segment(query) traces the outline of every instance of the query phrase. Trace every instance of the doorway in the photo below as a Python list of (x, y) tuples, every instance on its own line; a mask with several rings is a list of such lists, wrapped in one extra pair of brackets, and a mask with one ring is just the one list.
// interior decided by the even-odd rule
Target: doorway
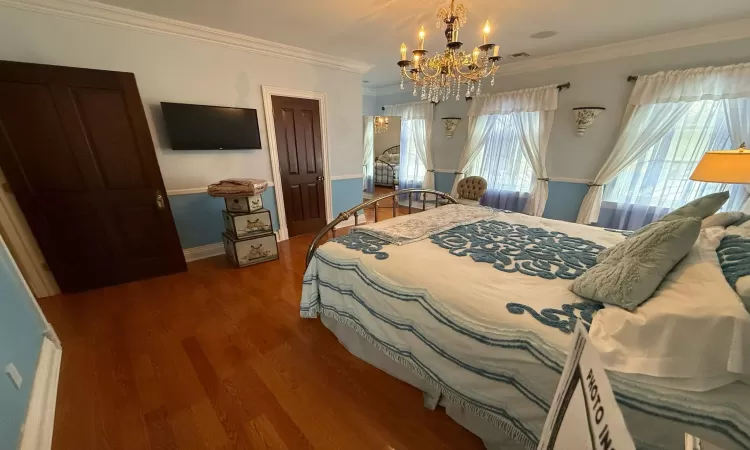
[(322, 143), (320, 127), (320, 114), (317, 100), (277, 96), (272, 96), (272, 102), (276, 142), (286, 218), (289, 238), (305, 234), (316, 233), (326, 225), (326, 214)]
[[(368, 160), (363, 162), (364, 171), (363, 198), (365, 200), (391, 193), (399, 189), (399, 175), (401, 154), (400, 150), (401, 128), (401, 121), (399, 116), (365, 116), (365, 134), (364, 141), (365, 149), (364, 153)], [(388, 218), (392, 213), (393, 202), (397, 201), (396, 196), (378, 202), (378, 207), (382, 209), (383, 218)], [(366, 221), (374, 221), (374, 213), (370, 207), (365, 211)], [(398, 206), (400, 212), (405, 214), (408, 210)]]
[[(326, 94), (322, 93), (269, 86), (262, 86), (265, 117), (279, 225), (278, 240), (284, 240), (294, 236), (316, 232), (332, 220), (332, 195), (328, 153)], [(286, 182), (282, 177), (282, 169), (293, 172), (294, 177), (286, 177)], [(294, 127), (287, 125), (298, 120), (298, 128), (305, 131), (298, 135)], [(283, 118), (280, 109), (286, 108), (286, 126), (280, 126)], [(300, 103), (298, 107), (284, 101)], [(313, 102), (302, 106), (301, 101)], [(293, 111), (299, 111), (297, 120)], [(300, 145), (296, 146), (299, 135)], [(284, 154), (288, 157), (282, 161)]]
[(0, 167), (62, 292), (69, 293), (182, 271), (186, 268), (134, 75), (129, 73), (0, 61), (0, 124), (4, 132), (0, 138)]

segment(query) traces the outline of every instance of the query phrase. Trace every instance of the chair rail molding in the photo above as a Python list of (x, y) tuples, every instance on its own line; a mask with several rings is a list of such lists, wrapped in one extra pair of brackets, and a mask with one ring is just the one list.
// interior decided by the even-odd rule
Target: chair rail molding
[(332, 175), (330, 179), (334, 181), (338, 180), (355, 179), (359, 179), (363, 178), (364, 175), (360, 173), (361, 174), (357, 174), (337, 175)]
[(160, 34), (182, 37), (255, 53), (292, 60), (345, 71), (363, 74), (372, 68), (371, 64), (257, 38), (167, 18), (101, 3), (84, 0), (0, 0), (0, 6), (4, 6), (90, 22), (152, 32)]
[[(200, 186), (202, 187), (189, 188), (167, 189), (167, 195), (169, 196), (186, 195), (202, 193), (207, 193), (207, 186)], [(268, 181), (268, 187), (273, 187), (274, 185), (273, 181)]]

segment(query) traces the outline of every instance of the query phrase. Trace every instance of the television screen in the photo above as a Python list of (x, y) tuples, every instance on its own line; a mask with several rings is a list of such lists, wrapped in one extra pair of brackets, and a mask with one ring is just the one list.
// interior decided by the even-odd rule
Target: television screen
[(250, 109), (197, 105), (162, 102), (161, 105), (172, 149), (177, 150), (217, 150), (240, 149), (261, 149), (261, 144), (256, 109)]

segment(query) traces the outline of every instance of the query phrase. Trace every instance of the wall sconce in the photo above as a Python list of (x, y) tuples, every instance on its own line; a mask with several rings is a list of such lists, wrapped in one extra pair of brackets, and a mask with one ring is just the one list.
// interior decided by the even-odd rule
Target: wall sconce
[(587, 128), (591, 125), (596, 117), (606, 109), (603, 107), (578, 107), (573, 109), (575, 116), (575, 120), (577, 127), (577, 135), (582, 136), (585, 132)]
[(442, 119), (444, 126), (445, 134), (448, 139), (451, 139), (461, 119), (457, 117), (447, 117)]

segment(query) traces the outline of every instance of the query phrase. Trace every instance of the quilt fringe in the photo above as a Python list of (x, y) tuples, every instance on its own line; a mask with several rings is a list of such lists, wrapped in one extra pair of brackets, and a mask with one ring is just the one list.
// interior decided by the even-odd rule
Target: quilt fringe
[(304, 318), (315, 318), (321, 312), (325, 315), (351, 328), (369, 343), (395, 361), (401, 364), (434, 387), (439, 390), (440, 394), (446, 396), (454, 403), (482, 419), (487, 421), (504, 432), (513, 439), (529, 449), (536, 449), (537, 443), (531, 440), (516, 428), (508, 423), (504, 419), (493, 413), (468, 402), (457, 394), (451, 389), (439, 382), (410, 360), (395, 352), (373, 339), (369, 332), (354, 321), (348, 318), (340, 316), (333, 311), (322, 309), (318, 305), (300, 314)]
[(315, 306), (311, 307), (307, 310), (301, 310), (300, 313), (300, 318), (314, 319), (319, 317), (320, 308), (318, 304)]

